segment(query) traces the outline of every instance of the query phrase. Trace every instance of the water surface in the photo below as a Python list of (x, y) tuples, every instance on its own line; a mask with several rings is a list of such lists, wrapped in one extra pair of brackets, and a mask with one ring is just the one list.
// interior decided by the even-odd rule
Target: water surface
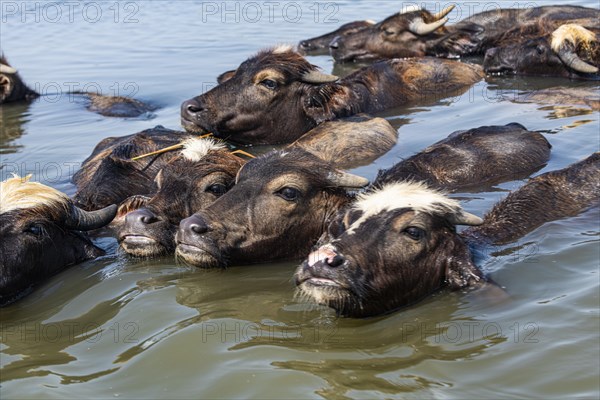
[[(101, 236), (96, 243), (108, 250), (105, 257), (68, 269), (38, 288), (28, 298), (1, 310), (0, 391), (1, 398), (158, 398), (554, 398), (599, 396), (599, 210), (593, 209), (580, 216), (544, 225), (513, 245), (489, 251), (479, 264), (510, 293), (510, 301), (499, 302), (484, 293), (438, 293), (419, 304), (385, 316), (363, 320), (337, 318), (331, 310), (296, 302), (291, 277), (298, 261), (235, 267), (222, 271), (207, 271), (177, 265), (171, 257), (138, 261), (118, 253), (115, 239)], [(169, 1), (33, 3), (2, 2), (1, 48), (26, 82), (47, 95), (29, 105), (2, 105), (0, 138), (1, 178), (18, 171), (73, 195), (72, 174), (102, 138), (130, 134), (159, 124), (178, 130), (180, 102), (214, 87), (216, 77), (265, 46), (290, 43), (326, 32), (345, 22), (367, 18), (379, 20), (401, 8), (401, 1), (360, 1), (349, 2), (227, 2)], [(562, 168), (600, 149), (599, 116), (585, 107), (520, 102), (524, 94), (554, 85), (599, 89), (598, 84), (557, 79), (508, 78), (490, 77), (460, 96), (428, 104), (401, 108), (384, 114), (400, 133), (397, 146), (373, 164), (352, 171), (368, 177), (459, 129), (516, 122), (543, 133), (553, 146), (551, 161), (540, 172)], [(106, 118), (86, 111), (82, 103), (64, 93), (71, 88), (134, 96), (161, 107), (152, 114), (133, 119)], [(524, 180), (515, 180), (478, 193), (456, 193), (468, 211), (481, 215)], [(498, 3), (459, 3), (451, 16), (454, 20)], [(330, 72), (334, 64), (329, 56), (310, 57), (310, 61)], [(572, 3), (598, 7), (592, 0)]]

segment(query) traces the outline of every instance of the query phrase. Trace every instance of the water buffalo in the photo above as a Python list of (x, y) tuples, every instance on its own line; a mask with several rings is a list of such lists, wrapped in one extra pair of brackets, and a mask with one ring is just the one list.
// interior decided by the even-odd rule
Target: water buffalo
[(373, 185), (379, 187), (389, 183), (407, 180), (413, 180), (426, 183), (429, 187), (453, 191), (469, 189), (486, 185), (491, 185), (503, 181), (521, 179), (527, 177), (545, 165), (549, 158), (551, 146), (541, 133), (529, 131), (519, 123), (511, 123), (504, 126), (484, 126), (464, 131), (457, 131), (440, 141), (386, 170), (380, 171)]
[(452, 5), (435, 14), (422, 10), (395, 14), (376, 24), (350, 35), (340, 36), (330, 43), (330, 51), (336, 62), (368, 61), (401, 57), (419, 57), (423, 56), (454, 57), (475, 54), (482, 54), (488, 49), (496, 46), (499, 40), (505, 41), (509, 39), (517, 42), (530, 35), (536, 35), (536, 24), (541, 23), (554, 29), (565, 23), (577, 23), (586, 26), (597, 26), (600, 10), (576, 6), (549, 6), (514, 9), (495, 9), (478, 13), (462, 20), (454, 25), (445, 27)]
[(581, 26), (574, 24), (566, 24), (553, 31), (543, 34), (538, 38), (510, 45), (491, 48), (485, 53), (484, 64), (484, 69), (487, 73), (550, 76), (556, 76), (574, 79), (600, 80), (599, 68), (600, 64), (600, 41), (598, 35), (600, 31), (600, 26), (596, 26), (596, 33)]
[(102, 250), (94, 245), (85, 234), (81, 232), (99, 228), (109, 223), (117, 212), (115, 205), (93, 212), (86, 212), (76, 207), (66, 195), (50, 187), (29, 181), (30, 176), (23, 178), (15, 176), (0, 183), (0, 305), (5, 305), (23, 296), (30, 288), (67, 267), (104, 254)]
[(241, 168), (233, 188), (202, 211), (181, 221), (176, 237), (176, 256), (185, 263), (205, 267), (222, 267), (232, 263), (248, 263), (298, 257), (307, 251), (323, 230), (328, 218), (351, 199), (347, 191), (367, 186), (368, 180), (335, 169), (327, 162), (301, 149), (293, 148), (285, 151), (274, 151), (250, 161)]
[(245, 144), (265, 144), (290, 143), (320, 123), (326, 121), (354, 115), (361, 112), (374, 113), (429, 97), (441, 98), (456, 94), (483, 78), (483, 73), (479, 66), (438, 59), (390, 60), (373, 65), (357, 71), (342, 79), (319, 72), (315, 66), (289, 47), (279, 47), (260, 52), (240, 65), (233, 75), (208, 92), (184, 102), (181, 107), (181, 123), (187, 131), (197, 133), (210, 132), (218, 137)]
[(233, 186), (236, 174), (244, 163), (241, 158), (231, 153), (225, 146), (210, 139), (189, 139), (184, 144), (185, 150), (171, 159), (157, 174), (155, 179), (158, 190), (151, 198), (138, 196), (128, 199), (123, 206), (137, 209), (126, 214), (123, 223), (119, 226), (117, 236), (122, 249), (129, 254), (136, 256), (147, 257), (173, 253), (175, 249), (174, 237), (181, 220), (206, 207), (226, 192)]
[[(122, 96), (109, 96), (93, 93), (76, 91), (67, 93), (75, 96), (82, 97), (88, 110), (104, 116), (113, 117), (137, 117), (143, 114), (156, 110), (155, 106), (137, 100)], [(41, 96), (25, 84), (19, 75), (16, 69), (10, 66), (4, 55), (0, 56), (0, 104), (12, 102), (32, 100)]]
[(32, 100), (40, 96), (38, 93), (31, 89), (23, 82), (16, 69), (10, 66), (4, 55), (0, 55), (0, 104), (12, 102)]
[(299, 52), (312, 55), (328, 54), (329, 50), (329, 46), (333, 39), (339, 36), (344, 36), (351, 35), (367, 27), (374, 25), (374, 21), (367, 20), (365, 21), (354, 21), (343, 25), (334, 31), (325, 34), (320, 36), (300, 41), (298, 47)]
[[(305, 260), (295, 273), (295, 281), (302, 296), (333, 308), (341, 315), (356, 317), (366, 317), (385, 313), (416, 302), (443, 287), (451, 289), (473, 288), (485, 284), (486, 278), (473, 262), (469, 245), (485, 243), (500, 244), (516, 240), (545, 222), (575, 215), (600, 202), (600, 153), (596, 153), (587, 159), (562, 170), (551, 172), (538, 176), (497, 204), (483, 220), (462, 210), (458, 202), (421, 183), (407, 182), (389, 184), (378, 190), (359, 196), (358, 200), (334, 219), (319, 243), (320, 247)], [(456, 225), (473, 226), (461, 234), (456, 233)]]
[(118, 204), (130, 196), (139, 194), (148, 195), (155, 193), (157, 188), (154, 179), (159, 170), (166, 165), (172, 156), (172, 153), (163, 153), (158, 155), (137, 160), (132, 160), (134, 157), (179, 144), (184, 140), (192, 137), (182, 132), (167, 129), (160, 126), (137, 133), (121, 137), (111, 137), (103, 139), (95, 148), (90, 156), (83, 163), (81, 169), (74, 174), (73, 181), (77, 187), (77, 192), (74, 197), (75, 203), (80, 207), (87, 210), (92, 210), (104, 207), (110, 204)]
[[(193, 265), (207, 267), (219, 267), (237, 263), (249, 263), (298, 257), (312, 245), (324, 231), (331, 217), (353, 200), (353, 196), (347, 192), (367, 185), (366, 179), (343, 173), (335, 169), (333, 165), (301, 149), (275, 151), (248, 162), (240, 171), (235, 186), (229, 191), (205, 209), (181, 221), (176, 239), (177, 243), (176, 255), (185, 262)], [(486, 151), (474, 152), (472, 147), (478, 143), (490, 144), (471, 131), (457, 133), (453, 142), (459, 149), (441, 145), (435, 154), (443, 159), (459, 158), (451, 161), (459, 166), (464, 161), (463, 173), (455, 175), (453, 181), (445, 178), (446, 173), (431, 169), (428, 177), (424, 170), (415, 170), (413, 176), (451, 186), (460, 187), (481, 183), (473, 179), (499, 180), (513, 177), (506, 168), (512, 164), (517, 175), (541, 166), (548, 157), (549, 145), (539, 134), (529, 133), (535, 139), (529, 140), (521, 129), (510, 125), (498, 129), (511, 137), (523, 140), (524, 144), (502, 147), (506, 141), (488, 132), (491, 138), (497, 138), (496, 156), (492, 157)], [(483, 166), (488, 162), (499, 167), (494, 170), (499, 175), (495, 177)], [(406, 168), (397, 168), (399, 176), (404, 176), (413, 164), (408, 160)], [(506, 149), (508, 162), (503, 163), (498, 160)], [(519, 162), (513, 163), (519, 152), (526, 164)], [(428, 159), (427, 149), (421, 157)], [(475, 170), (485, 171), (478, 174)]]

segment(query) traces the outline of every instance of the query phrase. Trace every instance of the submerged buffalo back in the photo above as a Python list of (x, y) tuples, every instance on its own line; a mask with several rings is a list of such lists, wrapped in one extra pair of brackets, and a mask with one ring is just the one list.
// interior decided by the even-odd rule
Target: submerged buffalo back
[(389, 169), (380, 171), (374, 183), (375, 186), (405, 180), (423, 181), (430, 186), (452, 191), (497, 183), (508, 180), (521, 179), (543, 167), (549, 159), (551, 146), (541, 133), (529, 131), (520, 124), (512, 123), (502, 126), (484, 126), (466, 131), (455, 132), (447, 138), (404, 160)]
[(513, 242), (546, 222), (577, 215), (587, 209), (600, 203), (600, 153), (596, 152), (586, 159), (560, 170), (548, 172), (533, 178), (522, 187), (508, 195), (505, 199), (500, 202), (485, 216), (483, 225), (466, 230), (462, 233), (468, 239), (497, 245)]

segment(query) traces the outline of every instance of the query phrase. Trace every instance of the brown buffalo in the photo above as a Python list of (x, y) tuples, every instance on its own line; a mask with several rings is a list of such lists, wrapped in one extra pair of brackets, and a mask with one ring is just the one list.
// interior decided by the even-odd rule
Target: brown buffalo
[[(600, 203), (600, 153), (596, 153), (587, 159), (562, 170), (551, 172), (538, 176), (497, 204), (484, 220), (463, 211), (458, 202), (421, 183), (407, 182), (389, 184), (380, 189), (360, 196), (356, 202), (333, 221), (319, 243), (320, 247), (309, 256), (296, 271), (295, 280), (302, 296), (335, 309), (343, 316), (364, 317), (382, 314), (413, 303), (444, 287), (452, 289), (472, 288), (485, 284), (486, 278), (473, 262), (469, 245), (500, 244), (514, 241), (546, 222), (575, 215)], [(456, 225), (474, 225), (460, 235), (456, 233)]]
[(538, 34), (537, 23), (555, 28), (566, 23), (577, 23), (586, 26), (597, 26), (600, 10), (576, 6), (548, 6), (529, 8), (507, 9), (495, 9), (482, 12), (464, 19), (454, 25), (445, 26), (448, 20), (447, 16), (455, 6), (450, 6), (434, 14), (424, 10), (419, 10), (395, 14), (372, 26), (363, 29), (353, 34), (338, 37), (330, 43), (330, 52), (337, 62), (368, 61), (401, 57), (419, 57), (424, 56), (453, 57), (484, 53), (488, 49), (497, 46), (498, 42), (510, 40), (515, 43), (520, 42), (525, 38), (531, 38)]
[(170, 159), (168, 163), (158, 171), (155, 180), (158, 190), (152, 197), (136, 196), (125, 201), (124, 207), (137, 209), (126, 214), (123, 223), (119, 224), (117, 236), (122, 249), (130, 255), (147, 257), (173, 253), (175, 249), (174, 237), (180, 221), (203, 209), (225, 193), (233, 186), (236, 174), (244, 163), (241, 158), (233, 154), (223, 145), (211, 139), (188, 139), (184, 144), (184, 150)]
[(94, 245), (83, 232), (99, 228), (109, 223), (116, 214), (116, 205), (94, 212), (87, 212), (77, 208), (66, 195), (50, 187), (29, 181), (29, 177), (22, 178), (15, 176), (0, 183), (0, 305), (5, 305), (25, 295), (31, 287), (70, 266), (104, 254), (102, 250)]
[(600, 21), (594, 32), (577, 24), (565, 24), (555, 30), (542, 33), (538, 38), (492, 48), (486, 51), (483, 65), (486, 72), (493, 74), (512, 74), (523, 75), (556, 76), (574, 79), (600, 80), (599, 68), (600, 64)]
[(322, 73), (299, 54), (285, 46), (263, 51), (243, 62), (234, 73), (213, 89), (181, 104), (181, 123), (188, 132), (210, 132), (218, 137), (245, 144), (271, 144), (292, 142), (322, 122), (354, 115), (362, 112), (373, 113), (428, 98), (441, 98), (457, 94), (483, 78), (483, 73), (479, 66), (437, 59), (393, 60), (381, 62), (357, 71), (342, 79)]

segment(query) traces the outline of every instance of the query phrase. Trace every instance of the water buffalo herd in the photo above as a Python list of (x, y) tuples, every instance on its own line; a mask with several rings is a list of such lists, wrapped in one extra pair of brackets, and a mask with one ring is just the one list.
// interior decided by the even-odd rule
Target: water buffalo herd
[[(0, 304), (7, 305), (26, 295), (35, 285), (70, 266), (104, 254), (85, 232), (107, 227), (117, 238), (121, 252), (134, 257), (173, 256), (187, 265), (208, 268), (291, 259), (301, 261), (293, 277), (299, 298), (331, 307), (341, 316), (366, 317), (386, 313), (413, 303), (442, 288), (454, 290), (493, 284), (475, 264), (473, 249), (513, 242), (547, 222), (576, 215), (600, 203), (600, 156), (598, 152), (566, 168), (536, 176), (495, 205), (483, 218), (473, 215), (447, 194), (462, 190), (477, 190), (507, 181), (527, 178), (547, 164), (552, 146), (541, 133), (530, 131), (518, 123), (461, 130), (382, 171), (371, 181), (343, 170), (371, 162), (395, 146), (398, 132), (385, 119), (369, 116), (406, 104), (416, 104), (460, 94), (489, 74), (522, 74), (592, 80), (600, 80), (600, 10), (574, 6), (554, 6), (486, 11), (446, 26), (452, 6), (435, 13), (414, 7), (380, 21), (355, 21), (314, 38), (300, 41), (297, 47), (280, 46), (262, 50), (235, 68), (218, 76), (218, 86), (181, 104), (181, 124), (186, 132), (157, 126), (131, 135), (102, 139), (72, 178), (78, 192), (72, 198), (26, 177), (13, 176), (0, 184)], [(109, 117), (134, 116), (153, 111), (154, 107), (133, 99), (78, 92), (87, 99), (87, 109)], [(36, 96), (2, 54), (0, 61), (0, 103), (34, 100)], [(343, 77), (323, 73), (303, 56), (328, 52), (339, 63), (371, 63)], [(233, 151), (231, 145), (281, 145), (257, 158), (239, 150)], [(481, 54), (484, 65), (448, 59)], [(469, 226), (458, 234), (456, 226)]]

